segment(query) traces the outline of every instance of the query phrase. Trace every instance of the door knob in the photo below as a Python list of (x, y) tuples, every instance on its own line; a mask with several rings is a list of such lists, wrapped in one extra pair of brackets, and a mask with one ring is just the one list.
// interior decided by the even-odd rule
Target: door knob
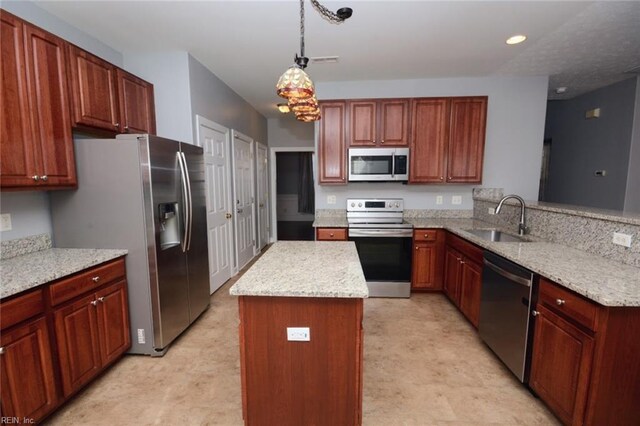
[(229, 219), (232, 218), (232, 214), (230, 213), (226, 213), (225, 217), (227, 218), (225, 219)]
[(239, 214), (243, 213), (243, 209), (237, 209), (237, 213)]

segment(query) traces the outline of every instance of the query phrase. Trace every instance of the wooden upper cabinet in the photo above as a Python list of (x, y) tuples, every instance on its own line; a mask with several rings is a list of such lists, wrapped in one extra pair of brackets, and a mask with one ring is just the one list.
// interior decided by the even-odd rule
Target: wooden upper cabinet
[(346, 146), (345, 127), (346, 105), (345, 101), (320, 102), (320, 107), (322, 119), (319, 122), (319, 137), (318, 141), (319, 163), (319, 184), (346, 184)]
[(0, 376), (2, 416), (23, 418), (30, 418), (37, 422), (57, 405), (58, 399), (46, 320), (42, 317), (24, 325), (7, 330), (3, 330), (0, 340), (2, 351), (0, 355)]
[(449, 134), (449, 146), (447, 158), (447, 182), (456, 183), (481, 183), (482, 179), (483, 161), (486, 123), (487, 97), (472, 97), (468, 98), (451, 98), (451, 114)]
[(121, 132), (121, 127), (116, 88), (116, 67), (108, 62), (101, 59), (73, 45), (69, 45), (70, 81), (73, 104), (73, 120), (75, 126), (84, 125), (117, 132)]
[(449, 103), (448, 98), (423, 98), (412, 100), (411, 109), (411, 141), (410, 146), (411, 150), (409, 176), (409, 183), (444, 183), (445, 177), (445, 162), (448, 137)]
[(154, 108), (153, 85), (135, 76), (118, 68), (116, 72), (117, 80), (117, 87), (120, 115), (121, 131), (127, 133), (146, 133), (155, 134), (155, 113)]
[(386, 99), (382, 100), (365, 100), (349, 101), (349, 146), (407, 146), (409, 142), (409, 99)]
[(362, 100), (360, 101), (349, 101), (349, 142), (350, 146), (375, 146), (377, 142), (376, 139), (376, 119), (377, 115), (376, 106), (376, 101)]
[(1, 159), (1, 188), (17, 188), (31, 187), (44, 189), (56, 187), (72, 187), (76, 185), (75, 165), (70, 115), (68, 102), (66, 56), (64, 41), (1, 10), (2, 30), (2, 120)]
[(36, 174), (34, 161), (36, 149), (34, 137), (31, 129), (30, 116), (30, 111), (28, 103), (26, 66), (25, 64), (23, 22), (0, 9), (0, 47), (2, 61), (0, 65), (0, 97), (2, 101), (0, 112), (0, 175), (2, 187), (17, 187), (33, 185), (32, 176)]

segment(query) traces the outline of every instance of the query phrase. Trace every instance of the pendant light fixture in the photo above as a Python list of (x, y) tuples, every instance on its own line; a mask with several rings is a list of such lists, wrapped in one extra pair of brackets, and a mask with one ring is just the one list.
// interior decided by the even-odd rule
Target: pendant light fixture
[[(296, 54), (294, 60), (295, 64), (286, 70), (285, 72), (279, 79), (276, 86), (276, 91), (278, 95), (288, 100), (289, 106), (296, 114), (297, 119), (301, 121), (316, 121), (320, 119), (320, 113), (317, 100), (315, 96), (315, 88), (311, 79), (304, 70), (307, 66), (309, 59), (305, 56), (304, 29), (304, 0), (300, 0), (300, 56)], [(323, 17), (333, 23), (341, 23), (352, 15), (352, 8), (341, 8), (335, 13), (331, 12), (323, 6), (316, 0), (311, 0), (312, 5)]]

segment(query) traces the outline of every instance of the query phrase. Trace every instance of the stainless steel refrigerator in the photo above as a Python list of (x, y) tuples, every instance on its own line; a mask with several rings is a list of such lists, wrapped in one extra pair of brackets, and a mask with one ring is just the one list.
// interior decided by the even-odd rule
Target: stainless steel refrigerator
[(100, 248), (120, 248), (129, 250), (126, 260), (132, 344), (131, 353), (162, 356), (169, 346), (210, 304), (205, 192), (205, 172), (203, 150), (199, 147), (150, 135), (120, 135), (113, 139), (75, 139), (78, 190), (51, 192), (51, 202), (54, 240), (56, 247)]

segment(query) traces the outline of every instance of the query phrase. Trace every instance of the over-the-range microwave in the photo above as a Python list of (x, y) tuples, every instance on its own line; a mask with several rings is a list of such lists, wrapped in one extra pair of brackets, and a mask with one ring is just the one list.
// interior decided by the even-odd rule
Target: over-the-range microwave
[(349, 181), (353, 182), (362, 181), (408, 181), (409, 153), (409, 148), (350, 148), (348, 158)]

